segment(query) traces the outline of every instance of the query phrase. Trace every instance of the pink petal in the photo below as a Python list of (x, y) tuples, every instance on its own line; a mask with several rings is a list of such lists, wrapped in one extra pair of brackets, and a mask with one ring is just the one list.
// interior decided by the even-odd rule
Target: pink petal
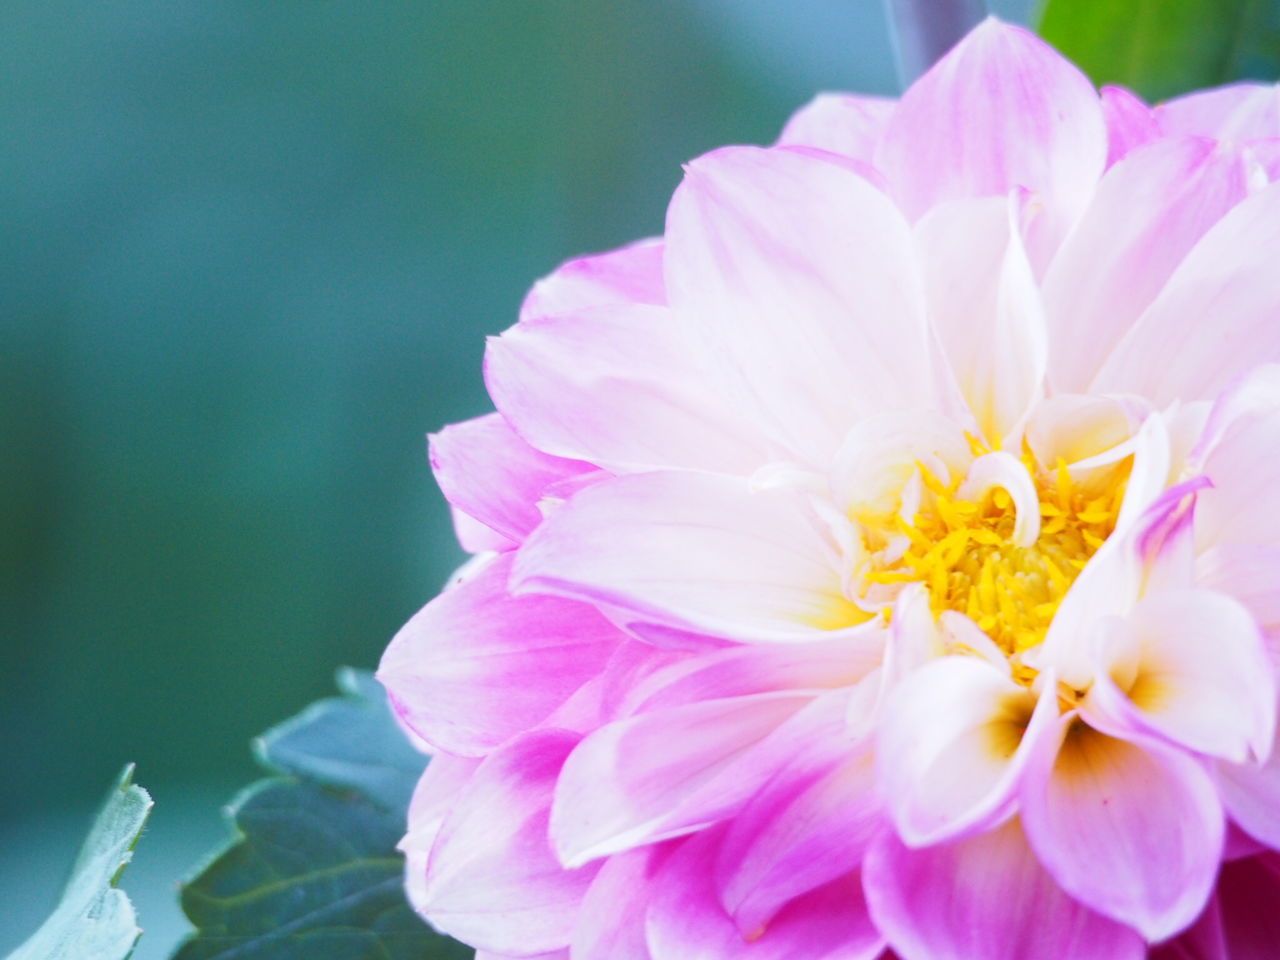
[(852, 687), (878, 667), (883, 659), (883, 642), (855, 643), (844, 637), (835, 640), (779, 645), (740, 645), (704, 651), (658, 668), (644, 676), (634, 678), (627, 689), (616, 691), (618, 716), (651, 712), (713, 699), (782, 691), (816, 691)]
[(766, 927), (789, 901), (857, 869), (870, 842), (884, 824), (875, 785), (873, 755), (868, 741), (857, 742), (845, 737), (833, 737), (809, 745), (767, 782), (729, 824), (714, 867), (721, 901), (743, 935)]
[(1276, 721), (1277, 689), (1267, 651), (1256, 623), (1244, 607), (1226, 595), (1204, 590), (1184, 590), (1148, 595), (1130, 613), (1120, 628), (1124, 634), (1104, 655), (1111, 661), (1098, 669), (1098, 680), (1085, 702), (1083, 715), (1091, 719), (1096, 712), (1120, 732), (1151, 733), (1190, 750), (1242, 763), (1252, 752), (1267, 756)]
[(486, 758), (456, 798), (431, 851), (425, 893), (425, 915), (436, 927), (472, 945), (501, 954), (525, 955), (558, 950), (568, 945), (579, 903), (598, 867), (565, 871), (553, 856), (547, 839), (548, 809), (559, 769), (578, 737), (562, 731), (544, 731), (523, 736)]
[(751, 424), (728, 405), (710, 378), (708, 356), (684, 320), (661, 306), (615, 305), (524, 321), (489, 342), (486, 354), (486, 383), (496, 406), (521, 435), (540, 449), (557, 456), (585, 460), (618, 472), (658, 467), (683, 467), (749, 473), (767, 460)]
[(881, 790), (902, 839), (910, 846), (922, 846), (988, 826), (1007, 816), (1032, 747), (1057, 717), (1056, 685), (1050, 683), (1039, 698), (988, 663), (976, 657), (960, 655), (936, 659), (908, 677), (888, 697), (877, 746)]
[(414, 791), (407, 815), (407, 832), (397, 847), (406, 857), (406, 893), (411, 906), (420, 913), (426, 910), (426, 880), (429, 855), (442, 823), (458, 793), (466, 784), (479, 765), (479, 760), (441, 755), (432, 758)]
[(1149, 960), (1233, 960), (1227, 949), (1218, 900), (1215, 895), (1193, 925), (1172, 939), (1151, 949)]
[(1214, 786), (1201, 763), (1180, 753), (1146, 748), (1096, 732), (1067, 713), (1058, 728), (1066, 734), (1060, 749), (1055, 751), (1056, 736), (1043, 740), (1023, 782), (1021, 808), (1027, 834), (1040, 860), (1069, 894), (1093, 909), (1136, 928), (1150, 941), (1163, 940), (1189, 925), (1202, 910), (1210, 894), (1223, 847), (1225, 824)]
[(711, 830), (685, 841), (671, 857), (656, 880), (657, 894), (647, 916), (647, 936), (652, 960), (723, 960), (741, 957), (762, 960), (871, 960), (880, 955), (885, 943), (867, 915), (858, 874), (847, 875), (794, 900), (781, 910), (769, 925), (744, 936), (719, 905), (708, 864), (714, 861), (720, 832)]
[(672, 305), (685, 324), (704, 335), (703, 354), (722, 357), (735, 379), (730, 385), (732, 401), (794, 458), (822, 470), (850, 426), (867, 413), (925, 403), (934, 394), (922, 300), (906, 223), (892, 202), (842, 159), (832, 154), (789, 148), (724, 148), (692, 162), (670, 205), (667, 220), (667, 277)]
[(1280, 629), (1280, 563), (1280, 544), (1236, 544), (1219, 544), (1210, 548), (1197, 557), (1196, 574), (1197, 582), (1207, 588), (1230, 595), (1244, 605), (1265, 633), (1275, 635)]
[(1225, 808), (1234, 823), (1249, 835), (1273, 848), (1280, 848), (1280, 751), (1273, 749), (1265, 763), (1217, 763), (1218, 789)]
[(1280, 86), (1251, 83), (1239, 83), (1210, 90), (1200, 91), (1177, 98), (1157, 107), (1155, 114), (1162, 130), (1167, 134), (1191, 134), (1235, 141), (1280, 137)]
[(623, 636), (591, 606), (551, 597), (533, 596), (512, 597), (506, 592), (513, 556), (505, 553), (488, 562), (475, 576), (438, 596), (403, 627), (385, 651), (378, 673), (401, 720), (435, 749), (466, 755), (481, 755), (546, 719), (578, 688), (601, 670)]
[(570, 314), (587, 308), (628, 303), (663, 305), (666, 301), (663, 273), (663, 245), (661, 239), (647, 239), (607, 253), (573, 259), (562, 265), (550, 275), (536, 283), (526, 297), (520, 312), (521, 321)]
[(1021, 202), (1017, 196), (958, 200), (934, 206), (915, 226), (915, 237), (924, 275), (930, 320), (953, 375), (983, 435), (994, 446), (1016, 426), (1041, 391), (1046, 361), (1046, 337), (1043, 305), (1016, 223)]
[[(1271, 546), (1280, 543), (1280, 459), (1275, 454), (1280, 448), (1280, 405), (1267, 409), (1261, 404), (1252, 411), (1235, 418), (1223, 428), (1217, 443), (1207, 454), (1202, 468), (1214, 486), (1201, 494), (1197, 514), (1197, 540), (1202, 548), (1223, 545), (1248, 545)], [(1210, 431), (1215, 427), (1211, 416)]]
[(1089, 81), (1075, 67), (1029, 31), (990, 19), (974, 30), (905, 93), (885, 132), (876, 155), (876, 166), (890, 178), (896, 198), (912, 220), (940, 202), (964, 197), (1005, 196), (1014, 188), (1025, 188), (1046, 206), (1047, 232), (1058, 237), (1086, 205), (1107, 157), (1107, 139), (1098, 97)]
[(1109, 356), (1091, 385), (1093, 391), (1138, 393), (1160, 407), (1178, 400), (1209, 399), (1218, 393), (1238, 375), (1261, 363), (1280, 359), (1280, 325), (1274, 321), (1280, 306), (1280, 286), (1275, 282), (1274, 251), (1280, 247), (1280, 186), (1277, 182), (1239, 203), (1209, 229), (1174, 271), (1166, 285)]
[(834, 736), (842, 725), (846, 699), (837, 694), (815, 699), (809, 693), (776, 693), (712, 700), (645, 714), (610, 724), (590, 734), (570, 756), (558, 785), (551, 820), (551, 836), (561, 861), (576, 866), (603, 856), (688, 833), (735, 814), (801, 745), (816, 736)]
[(450, 511), (456, 538), (462, 549), (471, 554), (479, 554), (509, 550), (517, 545), (515, 541), (503, 536), (454, 506)]
[(1275, 908), (1280, 901), (1280, 858), (1272, 852), (1259, 856), (1224, 864), (1218, 886), (1218, 895), (1229, 960), (1273, 960), (1280, 940), (1280, 912)]
[(543, 519), (537, 505), (548, 485), (593, 469), (589, 464), (547, 455), (531, 447), (515, 433), (500, 414), (492, 414), (449, 426), (430, 438), (430, 460), (442, 492), (453, 506), (511, 541), (520, 542)]
[(1101, 88), (1101, 106), (1108, 133), (1108, 151), (1107, 166), (1109, 167), (1133, 149), (1159, 137), (1160, 131), (1151, 108), (1134, 93), (1122, 87), (1108, 85)]
[(621, 477), (589, 488), (550, 517), (520, 550), (513, 574), (512, 589), (581, 599), (613, 608), (618, 623), (647, 622), (728, 637), (792, 641), (821, 639), (828, 630), (861, 622), (868, 617), (843, 595), (835, 546), (809, 511), (804, 496), (779, 489), (753, 492), (747, 480), (696, 473), (656, 473)]
[(791, 117), (778, 140), (778, 145), (810, 147), (838, 154), (854, 160), (870, 162), (879, 138), (896, 105), (892, 99), (837, 93), (822, 93)]
[(1173, 272), (1200, 238), (1247, 194), (1247, 168), (1239, 150), (1196, 138), (1166, 139), (1134, 150), (1105, 174), (1084, 216), (1063, 244), (1045, 276), (1043, 294), (1050, 335), (1050, 378), (1057, 391), (1084, 391), (1105, 360), (1163, 288)]
[(672, 841), (616, 854), (606, 860), (583, 899), (579, 919), (573, 935), (571, 955), (582, 960), (651, 960), (646, 938), (645, 917), (657, 889), (656, 879), (672, 853), (683, 841)]
[(534, 955), (504, 956), (492, 953), (488, 951), (480, 950), (475, 953), (475, 960), (569, 960), (570, 954), (568, 950), (560, 950), (547, 953), (539, 953)]
[(902, 960), (1060, 960), (1077, 957), (1092, 960), (1144, 960), (1145, 946), (1135, 932), (1088, 909), (1065, 893), (1036, 859), (1016, 818), (992, 831), (917, 850), (907, 849), (890, 830), (871, 848), (863, 870), (866, 895), (874, 921)]

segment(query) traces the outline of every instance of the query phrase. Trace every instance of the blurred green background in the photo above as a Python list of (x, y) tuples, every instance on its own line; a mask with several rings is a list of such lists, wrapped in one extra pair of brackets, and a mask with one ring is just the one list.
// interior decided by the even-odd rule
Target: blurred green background
[[(335, 665), (373, 666), (390, 634), (433, 594), (460, 557), (425, 459), (423, 433), (488, 409), (479, 371), (484, 337), (510, 325), (527, 285), (567, 257), (658, 232), (682, 161), (723, 143), (771, 141), (789, 113), (821, 89), (896, 90), (882, 0), (367, 0), (361, 4), (312, 0), (126, 1), (8, 0), (0, 13), (0, 431), (3, 442), (3, 661), (0, 684), (0, 956), (26, 936), (47, 912), (93, 809), (124, 762), (132, 759), (158, 807), (125, 881), (147, 929), (136, 958), (163, 958), (184, 927), (172, 898), (177, 878), (225, 834), (218, 807), (254, 776), (248, 738), (331, 690)], [(1005, 17), (1024, 20), (1028, 1), (992, 4)]]

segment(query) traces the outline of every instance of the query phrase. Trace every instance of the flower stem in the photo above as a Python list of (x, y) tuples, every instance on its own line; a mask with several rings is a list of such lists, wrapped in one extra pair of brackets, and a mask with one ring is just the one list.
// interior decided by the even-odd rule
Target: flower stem
[(885, 0), (889, 16), (891, 34), (893, 38), (900, 81), (904, 89), (925, 71), (987, 14), (985, 0)]

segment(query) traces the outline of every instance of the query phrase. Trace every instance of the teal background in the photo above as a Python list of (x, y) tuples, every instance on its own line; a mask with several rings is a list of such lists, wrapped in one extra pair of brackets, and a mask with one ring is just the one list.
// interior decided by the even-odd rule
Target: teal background
[[(0, 12), (0, 519), (0, 645), (0, 956), (28, 934), (48, 909), (94, 806), (126, 760), (158, 805), (125, 881), (148, 931), (135, 957), (162, 958), (183, 928), (172, 899), (175, 883), (225, 832), (217, 808), (254, 776), (248, 738), (330, 690), (336, 665), (373, 666), (390, 634), (431, 596), (460, 557), (425, 459), (423, 433), (489, 409), (479, 374), (484, 337), (509, 326), (527, 285), (567, 257), (658, 232), (682, 161), (723, 143), (771, 141), (789, 113), (822, 89), (897, 91), (880, 0), (365, 0), (226, 0), (8, 1)], [(996, 8), (1018, 19), (1028, 4), (1012, 0)]]

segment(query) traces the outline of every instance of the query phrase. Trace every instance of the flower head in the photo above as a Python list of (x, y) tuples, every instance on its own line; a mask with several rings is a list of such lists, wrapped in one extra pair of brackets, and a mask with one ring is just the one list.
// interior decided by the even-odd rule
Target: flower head
[(1280, 93), (1236, 85), (1151, 108), (1123, 89), (1101, 91), (1031, 33), (988, 20), (896, 101), (822, 95), (790, 121), (776, 146), (723, 148), (691, 162), (669, 208), (665, 237), (567, 264), (532, 289), (516, 326), (489, 343), (485, 376), (498, 411), (433, 436), (431, 459), (473, 562), (392, 641), (380, 670), (403, 724), (436, 754), (414, 801), (406, 841), (411, 899), (427, 919), (488, 956), (631, 960), (901, 957), (905, 960), (1119, 960), (1211, 942), (1239, 951), (1264, 942), (1280, 893), (1280, 755), (1274, 753), (1280, 601), (1280, 366)]

